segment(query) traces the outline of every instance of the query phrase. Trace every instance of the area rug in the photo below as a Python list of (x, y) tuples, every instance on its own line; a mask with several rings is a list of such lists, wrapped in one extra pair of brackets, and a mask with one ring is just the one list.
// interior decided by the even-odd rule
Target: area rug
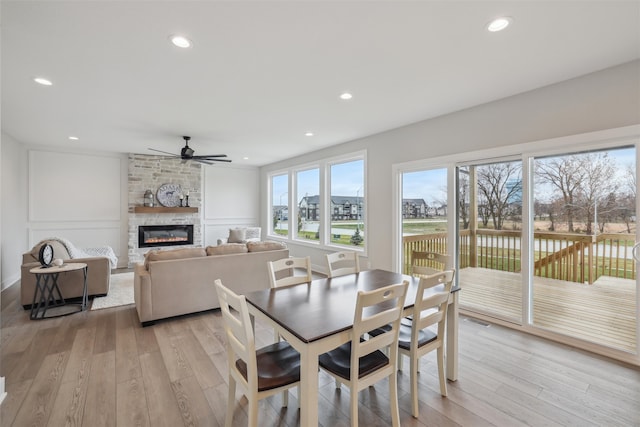
[(91, 310), (95, 310), (120, 306), (134, 303), (134, 291), (133, 284), (134, 272), (127, 272), (125, 273), (115, 274), (111, 275), (109, 292), (106, 296), (94, 298), (91, 306)]

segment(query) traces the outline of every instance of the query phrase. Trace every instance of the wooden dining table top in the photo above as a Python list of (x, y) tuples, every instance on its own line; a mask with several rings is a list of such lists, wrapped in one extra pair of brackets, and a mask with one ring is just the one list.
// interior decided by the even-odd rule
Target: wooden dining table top
[[(357, 294), (359, 290), (367, 291), (394, 284), (407, 280), (409, 285), (405, 302), (405, 309), (413, 307), (419, 282), (418, 278), (382, 270), (369, 270), (338, 277), (317, 279), (307, 283), (252, 292), (245, 295), (248, 302), (303, 342), (309, 343), (351, 328), (353, 325)], [(430, 289), (432, 293), (443, 289), (443, 285)], [(386, 308), (380, 305), (379, 310)]]

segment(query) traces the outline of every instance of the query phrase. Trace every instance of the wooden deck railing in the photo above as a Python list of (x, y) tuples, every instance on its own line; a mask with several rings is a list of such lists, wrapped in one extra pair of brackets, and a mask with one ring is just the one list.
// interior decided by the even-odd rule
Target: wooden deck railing
[[(636, 279), (636, 265), (631, 254), (635, 238), (634, 234), (602, 234), (595, 236), (571, 233), (538, 232), (534, 234), (534, 276), (591, 284), (601, 276), (607, 276), (630, 279)], [(492, 230), (482, 229), (476, 231), (475, 239), (471, 238), (470, 230), (465, 230), (460, 233), (459, 244), (460, 255), (459, 260), (460, 268), (477, 267), (513, 272), (519, 272), (521, 268), (520, 256), (521, 252), (521, 232), (516, 230)], [(412, 251), (430, 251), (446, 253), (446, 233), (409, 236), (403, 237), (403, 272), (409, 275)]]

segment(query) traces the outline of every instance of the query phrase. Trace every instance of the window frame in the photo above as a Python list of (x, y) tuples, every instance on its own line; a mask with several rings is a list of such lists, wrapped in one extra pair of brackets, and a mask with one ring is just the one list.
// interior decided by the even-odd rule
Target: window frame
[[(330, 202), (331, 192), (331, 166), (338, 164), (361, 160), (363, 164), (363, 173), (362, 218), (363, 229), (367, 230), (367, 218), (368, 204), (367, 190), (368, 186), (367, 163), (367, 154), (366, 149), (341, 155), (326, 158), (310, 163), (301, 163), (290, 167), (269, 172), (266, 176), (268, 183), (268, 191), (267, 218), (269, 226), (267, 236), (272, 239), (333, 251), (347, 249), (360, 252), (362, 257), (367, 255), (368, 238), (361, 246), (345, 245), (332, 243), (330, 238), (331, 222)], [(298, 207), (297, 194), (298, 188), (297, 173), (313, 169), (319, 169), (319, 195), (320, 205), (319, 240), (311, 240), (298, 237), (297, 232), (297, 226), (295, 232), (291, 228), (291, 224), (297, 224), (298, 214)], [(276, 234), (271, 222), (273, 209), (273, 178), (281, 175), (287, 175), (288, 183), (288, 195), (287, 200), (288, 214), (288, 231), (287, 236)]]

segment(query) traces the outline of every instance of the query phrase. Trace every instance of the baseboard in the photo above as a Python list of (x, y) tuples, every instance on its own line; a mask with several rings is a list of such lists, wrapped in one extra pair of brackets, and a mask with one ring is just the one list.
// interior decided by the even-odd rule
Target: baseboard
[(14, 285), (19, 282), (20, 278), (19, 272), (18, 274), (13, 275), (13, 276), (2, 281), (0, 285), (0, 290), (4, 290)]

